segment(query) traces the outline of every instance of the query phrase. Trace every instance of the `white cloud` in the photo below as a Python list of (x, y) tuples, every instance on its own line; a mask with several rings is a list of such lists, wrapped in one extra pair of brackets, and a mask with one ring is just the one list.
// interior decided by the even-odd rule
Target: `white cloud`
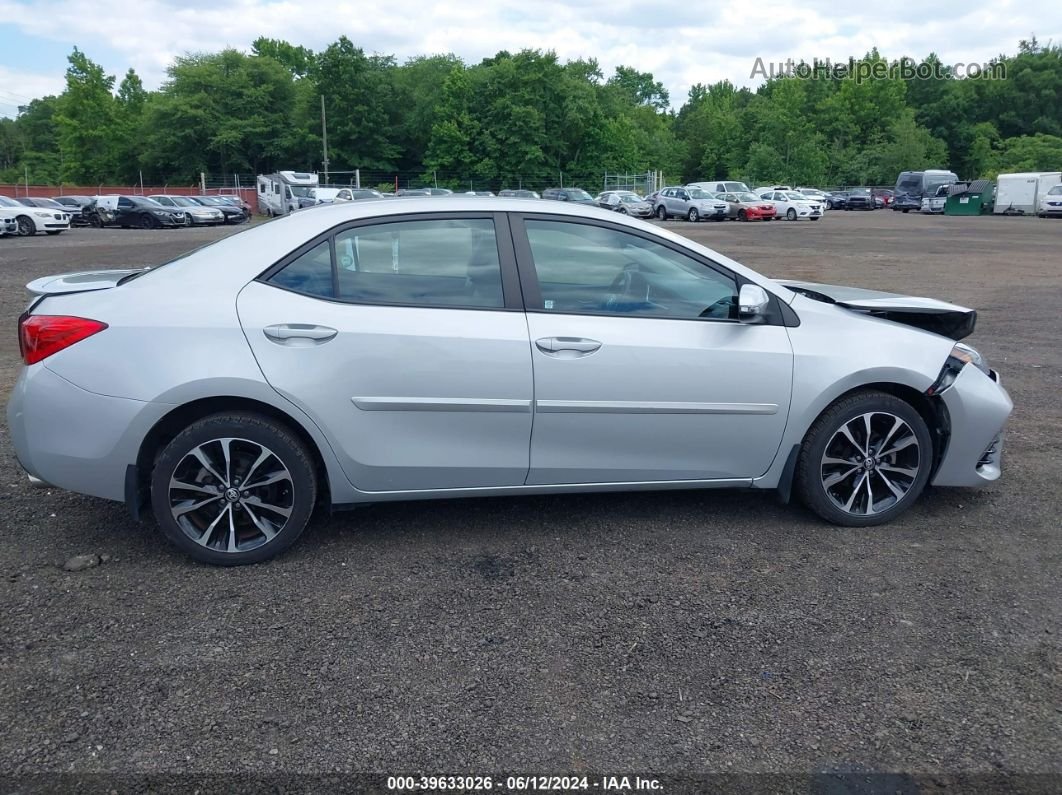
[[(94, 48), (111, 53), (116, 62), (105, 62), (106, 69), (120, 75), (131, 65), (152, 89), (165, 80), (165, 68), (175, 57), (191, 51), (213, 51), (228, 46), (246, 50), (260, 34), (320, 49), (343, 33), (367, 51), (394, 54), (400, 59), (420, 54), (450, 51), (473, 63), (502, 49), (553, 48), (562, 59), (596, 57), (607, 74), (619, 63), (650, 71), (668, 87), (675, 105), (681, 104), (691, 83), (728, 79), (741, 86), (757, 83), (750, 76), (756, 57), (775, 62), (790, 58), (843, 60), (876, 47), (888, 58), (937, 52), (945, 63), (987, 60), (1001, 52), (1015, 52), (1018, 40), (1035, 32), (1042, 41), (1062, 39), (1062, 19), (1053, 0), (1001, 0), (978, 8), (963, 0), (948, 0), (915, 6), (892, 3), (858, 4), (850, 8), (828, 4), (702, 4), (691, 13), (691, 7), (627, 0), (497, 0), (493, 2), (392, 0), (368, 9), (365, 3), (334, 0), (200, 2), (196, 0), (144, 0), (124, 5), (119, 13), (95, 14), (86, 11), (84, 0), (0, 0), (0, 15), (24, 35), (77, 44), (92, 58)], [(62, 77), (61, 67), (53, 77), (31, 76), (19, 91), (31, 95), (53, 90)]]

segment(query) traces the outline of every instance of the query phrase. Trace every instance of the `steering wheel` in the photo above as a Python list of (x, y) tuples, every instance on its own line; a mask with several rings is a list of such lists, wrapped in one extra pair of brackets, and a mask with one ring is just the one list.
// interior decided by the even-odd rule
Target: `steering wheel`
[(615, 278), (609, 288), (610, 294), (606, 302), (605, 308), (614, 311), (632, 311), (636, 309), (655, 308), (661, 308), (650, 297), (651, 286), (638, 264), (630, 261)]

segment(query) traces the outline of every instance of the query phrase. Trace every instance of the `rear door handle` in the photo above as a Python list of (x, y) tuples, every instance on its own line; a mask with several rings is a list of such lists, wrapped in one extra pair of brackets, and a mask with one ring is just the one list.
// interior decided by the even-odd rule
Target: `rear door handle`
[(290, 341), (297, 340), (304, 340), (319, 343), (327, 342), (337, 336), (338, 331), (332, 327), (308, 324), (295, 324), (278, 324), (265, 327), (263, 331), (266, 337), (275, 342), (286, 344)]
[(589, 355), (600, 349), (603, 344), (598, 341), (586, 338), (566, 337), (549, 337), (536, 340), (536, 347), (542, 352), (549, 355), (557, 355), (569, 357)]

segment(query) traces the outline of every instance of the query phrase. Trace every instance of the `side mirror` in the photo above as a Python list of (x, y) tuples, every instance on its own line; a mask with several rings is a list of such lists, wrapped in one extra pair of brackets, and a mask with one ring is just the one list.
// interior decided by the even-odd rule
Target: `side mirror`
[(739, 306), (738, 317), (741, 322), (749, 324), (759, 324), (765, 322), (769, 304), (769, 295), (762, 287), (752, 284), (746, 284), (741, 287), (738, 302)]

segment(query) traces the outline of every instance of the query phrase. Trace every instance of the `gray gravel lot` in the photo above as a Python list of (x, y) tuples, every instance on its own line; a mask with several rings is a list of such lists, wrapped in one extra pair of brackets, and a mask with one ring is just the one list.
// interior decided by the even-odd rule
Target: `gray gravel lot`
[[(915, 215), (832, 212), (819, 223), (667, 225), (770, 275), (916, 292), (975, 306), (982, 312), (974, 343), (1000, 371), (1016, 405), (1007, 436), (1004, 480), (983, 491), (933, 490), (897, 524), (868, 530), (836, 529), (761, 492), (677, 492), (385, 504), (317, 520), (294, 550), (272, 563), (231, 571), (192, 564), (165, 544), (151, 523), (135, 524), (118, 504), (61, 492), (30, 490), (14, 459), (6, 427), (0, 437), (0, 777), (45, 773), (525, 773), (812, 773), (831, 770), (904, 772), (939, 779), (921, 791), (964, 792), (973, 788), (943, 787), (949, 777), (1030, 788), (1062, 775), (1061, 514), (1062, 502), (1062, 223), (1018, 218), (928, 218)], [(54, 238), (0, 239), (0, 392), (5, 400), (19, 367), (15, 321), (28, 299), (21, 286), (33, 277), (82, 268), (159, 262), (233, 230), (76, 230)], [(79, 553), (109, 556), (101, 565), (70, 573), (61, 564)]]

